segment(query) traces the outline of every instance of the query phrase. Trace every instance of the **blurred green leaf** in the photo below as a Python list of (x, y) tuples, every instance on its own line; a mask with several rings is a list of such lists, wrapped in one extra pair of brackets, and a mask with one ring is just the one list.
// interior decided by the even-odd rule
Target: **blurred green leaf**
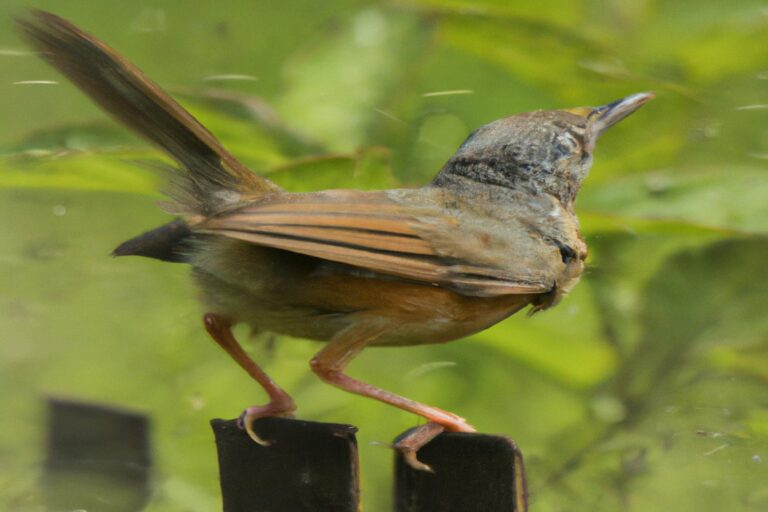
[(616, 358), (613, 349), (601, 336), (599, 319), (587, 286), (579, 286), (557, 307), (528, 318), (522, 313), (507, 321), (477, 335), (478, 340), (497, 348), (500, 352), (524, 365), (541, 372), (560, 384), (577, 389), (590, 388), (612, 375), (616, 365)]
[(709, 351), (709, 358), (713, 365), (727, 372), (754, 376), (768, 382), (768, 344), (767, 346), (758, 334), (753, 336), (747, 335), (744, 340), (734, 346), (717, 346)]
[(659, 4), (655, 9), (649, 9), (634, 33), (633, 45), (642, 45), (642, 53), (647, 64), (675, 79), (682, 80), (691, 85), (702, 85), (719, 81), (728, 76), (749, 71), (761, 66), (768, 55), (762, 46), (749, 43), (764, 36), (766, 28), (762, 18), (764, 5), (754, 0), (733, 2), (726, 10), (716, 1)]
[(0, 188), (59, 188), (98, 191), (125, 192), (158, 196), (159, 181), (154, 173), (137, 165), (138, 161), (145, 160), (156, 155), (146, 152), (123, 152), (116, 153), (55, 153), (45, 156), (7, 158), (0, 161)]
[(116, 125), (99, 122), (89, 124), (61, 126), (35, 132), (27, 135), (19, 142), (3, 150), (6, 155), (13, 155), (21, 153), (29, 155), (41, 155), (65, 151), (106, 151), (113, 150), (136, 144), (136, 139), (129, 131)]
[(256, 170), (266, 167), (284, 163), (287, 159), (280, 150), (280, 139), (268, 127), (259, 126), (250, 120), (240, 118), (221, 111), (195, 104), (190, 106), (190, 112), (225, 145), (228, 150), (249, 167)]
[(329, 30), (323, 40), (317, 42), (286, 64), (286, 90), (278, 104), (278, 109), (284, 118), (290, 120), (292, 126), (314, 139), (322, 141), (330, 151), (353, 151), (363, 144), (374, 120), (381, 120), (381, 115), (376, 110), (398, 84), (410, 56), (419, 47), (422, 36), (416, 19), (371, 7), (356, 12), (333, 30)]
[(585, 188), (579, 199), (579, 207), (591, 212), (603, 212), (650, 220), (686, 222), (695, 227), (758, 233), (768, 233), (768, 172), (761, 169), (731, 166), (727, 169), (664, 170), (618, 179), (611, 183), (602, 183), (598, 186)]
[(323, 155), (294, 160), (280, 167), (272, 169), (268, 174), (269, 178), (288, 190), (295, 192), (304, 192), (328, 189), (346, 188), (363, 189), (380, 189), (391, 188), (394, 184), (389, 164), (391, 156), (389, 151), (383, 148), (371, 148), (352, 155)]
[(581, 7), (579, 2), (563, 2), (558, 4), (558, 9), (548, 10), (542, 9), (542, 4), (534, 0), (525, 0), (514, 2), (509, 2), (505, 0), (415, 0), (408, 3), (439, 13), (448, 13), (460, 16), (480, 16), (493, 20), (509, 18), (517, 18), (525, 20), (537, 21), (543, 24), (549, 24), (569, 27), (580, 21), (584, 16), (584, 11)]
[(647, 393), (652, 389), (658, 389), (667, 378), (676, 382), (675, 368), (689, 358), (716, 345), (721, 349), (735, 342), (742, 343), (745, 338), (759, 341), (763, 345), (768, 342), (768, 320), (760, 314), (768, 298), (768, 280), (762, 271), (764, 257), (768, 252), (768, 238), (725, 240), (699, 250), (681, 253), (671, 258), (649, 282), (639, 319), (643, 328), (639, 343), (631, 357), (631, 365), (620, 380), (623, 395), (647, 402)]
[[(197, 104), (205, 106), (207, 110), (230, 116), (235, 119), (245, 121), (247, 126), (255, 124), (258, 128), (258, 137), (267, 137), (274, 140), (281, 153), (293, 156), (297, 156), (312, 153), (321, 152), (323, 148), (316, 142), (294, 129), (290, 125), (280, 118), (276, 111), (263, 98), (222, 88), (209, 87), (200, 89), (189, 89), (173, 90), (173, 92), (190, 99)], [(250, 133), (246, 138), (254, 136)]]
[(478, 59), (488, 60), (506, 69), (521, 79), (531, 82), (550, 91), (564, 91), (572, 90), (568, 83), (562, 80), (563, 73), (574, 78), (583, 73), (578, 63), (588, 55), (588, 41), (581, 39), (574, 33), (555, 28), (522, 22), (470, 16), (447, 16), (441, 25), (439, 34), (441, 42), (470, 53)]
[[(735, 366), (725, 375), (723, 363), (735, 361), (727, 355), (745, 349), (743, 339), (753, 339), (748, 350), (756, 355), (768, 348), (768, 320), (755, 322), (768, 299), (768, 283), (762, 271), (764, 255), (768, 253), (768, 238), (723, 240), (707, 246), (681, 251), (667, 259), (653, 274), (641, 295), (636, 318), (640, 326), (637, 343), (622, 356), (615, 375), (600, 393), (613, 399), (623, 414), (613, 426), (597, 423), (576, 427), (571, 440), (582, 440), (582, 444), (569, 443), (568, 471), (553, 470), (548, 479), (559, 499), (586, 503), (591, 510), (611, 510), (628, 500), (641, 509), (654, 501), (648, 491), (655, 488), (665, 502), (678, 506), (694, 503), (699, 509), (713, 502), (724, 505), (738, 497), (750, 505), (745, 509), (757, 511), (766, 498), (755, 491), (768, 475), (768, 469), (754, 457), (755, 443), (766, 443), (763, 422), (752, 407), (766, 391), (768, 380), (751, 378), (757, 365)], [(602, 481), (610, 492), (597, 495), (590, 481)], [(728, 463), (738, 477), (726, 481), (721, 465)], [(552, 502), (550, 510), (567, 510)], [(744, 430), (745, 421), (752, 427)]]

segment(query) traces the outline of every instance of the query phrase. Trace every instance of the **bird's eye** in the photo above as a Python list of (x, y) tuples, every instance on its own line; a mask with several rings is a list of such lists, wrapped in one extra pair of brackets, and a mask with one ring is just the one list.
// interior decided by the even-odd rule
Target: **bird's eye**
[(574, 134), (568, 131), (564, 131), (559, 138), (559, 142), (568, 150), (564, 152), (564, 156), (571, 155), (581, 152), (581, 144)]

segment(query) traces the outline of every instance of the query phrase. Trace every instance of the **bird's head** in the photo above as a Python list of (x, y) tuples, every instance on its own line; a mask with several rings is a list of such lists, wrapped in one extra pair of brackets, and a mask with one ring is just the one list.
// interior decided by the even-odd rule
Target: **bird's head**
[(432, 184), (438, 186), (454, 186), (467, 179), (486, 184), (514, 188), (527, 188), (536, 193), (548, 193), (558, 197), (566, 206), (572, 203), (591, 165), (596, 141), (604, 131), (629, 115), (655, 96), (651, 93), (638, 93), (598, 107), (585, 107), (557, 110), (527, 112), (492, 122), (473, 132), (446, 164)]

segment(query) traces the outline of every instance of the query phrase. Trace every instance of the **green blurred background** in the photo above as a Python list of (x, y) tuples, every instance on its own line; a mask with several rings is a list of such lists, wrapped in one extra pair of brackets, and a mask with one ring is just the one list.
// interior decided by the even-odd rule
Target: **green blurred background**
[[(749, 511), (768, 510), (768, 154), (768, 12), (763, 1), (479, 1), (227, 0), (41, 1), (4, 0), (0, 10), (0, 208), (0, 509), (38, 510), (36, 487), (44, 455), (43, 396), (51, 394), (129, 407), (152, 415), (156, 468), (149, 511), (211, 511), (220, 507), (215, 452), (208, 418), (237, 416), (244, 406), (265, 400), (263, 394), (206, 336), (186, 267), (137, 258), (113, 259), (107, 255), (119, 242), (170, 219), (156, 205), (163, 180), (134, 162), (163, 157), (117, 125), (24, 47), (10, 27), (10, 18), (28, 5), (53, 10), (110, 43), (176, 95), (245, 163), (292, 190), (420, 185), (428, 181), (472, 129), (500, 117), (527, 110), (601, 104), (634, 92), (655, 90), (658, 98), (603, 137), (577, 207), (591, 252), (588, 271), (576, 289), (555, 309), (531, 318), (519, 315), (470, 339), (446, 345), (366, 351), (351, 367), (351, 374), (405, 395), (460, 413), (483, 431), (514, 436), (527, 457), (534, 511), (644, 511), (648, 510)], [(419, 421), (409, 414), (327, 387), (308, 371), (307, 362), (318, 346), (302, 340), (261, 337), (247, 343), (252, 355), (297, 398), (301, 418), (359, 425), (365, 511), (390, 510), (390, 439)]]

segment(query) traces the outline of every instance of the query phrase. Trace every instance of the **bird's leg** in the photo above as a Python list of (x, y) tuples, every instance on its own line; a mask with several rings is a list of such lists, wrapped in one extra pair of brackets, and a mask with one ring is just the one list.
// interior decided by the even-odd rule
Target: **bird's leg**
[(292, 417), (296, 407), (292, 398), (283, 390), (249, 357), (235, 338), (231, 329), (231, 323), (222, 317), (209, 312), (203, 317), (205, 328), (216, 343), (222, 348), (253, 378), (259, 383), (269, 396), (269, 402), (264, 405), (248, 407), (242, 414), (240, 418), (241, 426), (256, 443), (267, 446), (271, 443), (262, 439), (253, 431), (253, 422), (259, 418), (277, 416)]
[[(379, 321), (362, 319), (335, 336), (311, 361), (310, 366), (321, 379), (335, 386), (350, 392), (375, 399), (421, 416), (445, 430), (455, 432), (476, 432), (475, 428), (467, 423), (465, 419), (441, 409), (417, 402), (352, 378), (345, 374), (344, 370), (351, 360), (367, 345), (386, 332), (389, 326)], [(410, 449), (413, 453), (432, 438), (428, 438), (420, 444), (407, 445), (405, 449)], [(413, 464), (416, 469), (426, 469)], [(416, 461), (414, 455), (408, 461)], [(434, 432), (432, 437), (440, 433)]]

